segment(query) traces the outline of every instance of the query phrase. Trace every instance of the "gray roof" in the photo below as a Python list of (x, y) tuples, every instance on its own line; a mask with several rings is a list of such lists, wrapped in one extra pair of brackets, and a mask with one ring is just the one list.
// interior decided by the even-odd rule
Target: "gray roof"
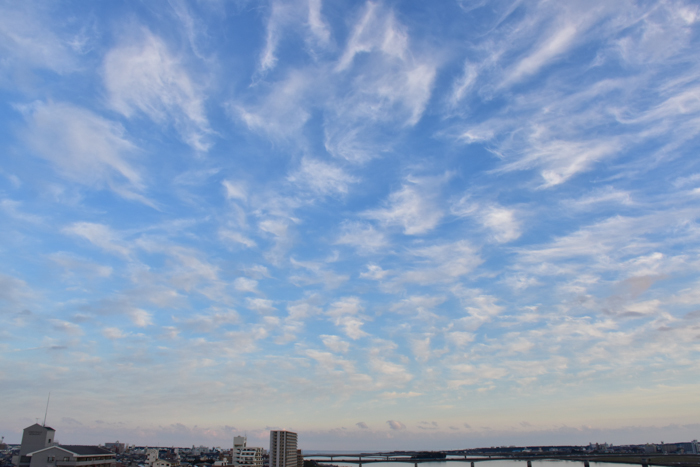
[(36, 423), (24, 429), (25, 430), (27, 430), (36, 427), (43, 428), (47, 430), (53, 431), (55, 432), (56, 430), (50, 427), (38, 424), (39, 423)]
[(98, 446), (74, 445), (60, 445), (60, 447), (65, 449), (75, 454), (80, 455), (100, 455), (113, 454), (112, 452), (106, 449), (102, 448)]

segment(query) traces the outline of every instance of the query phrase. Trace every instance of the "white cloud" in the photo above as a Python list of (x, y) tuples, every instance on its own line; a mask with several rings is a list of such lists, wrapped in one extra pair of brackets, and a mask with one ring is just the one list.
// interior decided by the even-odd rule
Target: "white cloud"
[(365, 279), (380, 280), (387, 276), (389, 273), (389, 271), (383, 270), (379, 265), (373, 264), (367, 264), (367, 271), (360, 273), (360, 277)]
[(7, 215), (13, 218), (21, 221), (30, 223), (34, 224), (38, 224), (42, 223), (43, 219), (39, 216), (31, 214), (26, 213), (21, 210), (21, 202), (20, 202), (5, 198), (1, 198), (0, 201), (0, 210), (4, 211)]
[(566, 207), (573, 210), (590, 210), (595, 209), (602, 204), (619, 204), (629, 206), (635, 204), (629, 191), (617, 190), (611, 186), (607, 186), (575, 199), (562, 200), (562, 204)]
[(464, 347), (468, 344), (474, 341), (475, 337), (475, 333), (460, 331), (454, 331), (446, 334), (447, 339), (451, 342), (458, 347)]
[(333, 320), (335, 325), (341, 327), (348, 337), (354, 340), (361, 339), (369, 334), (361, 329), (365, 322), (361, 314), (364, 309), (358, 297), (345, 297), (331, 304), (327, 313)]
[(454, 82), (449, 101), (451, 107), (456, 107), (472, 89), (476, 81), (478, 74), (478, 66), (467, 60), (464, 65), (462, 76)]
[(199, 313), (197, 314), (182, 320), (182, 322), (189, 331), (193, 329), (199, 332), (204, 332), (209, 333), (218, 331), (223, 327), (230, 324), (238, 324), (240, 321), (240, 316), (235, 310), (229, 309), (221, 309), (217, 308), (208, 313)]
[[(410, 47), (409, 33), (406, 27), (400, 23), (393, 11), (375, 2), (367, 2), (364, 11), (355, 24), (342, 54), (335, 66), (334, 75), (328, 80), (344, 82), (351, 79), (351, 91), (337, 89), (335, 96), (327, 105), (328, 111), (324, 120), (325, 148), (336, 157), (357, 163), (363, 163), (391, 149), (392, 135), (396, 133), (396, 126), (404, 128), (416, 125), (421, 119), (431, 97), (437, 70), (436, 54), (430, 55), (424, 51), (418, 52)], [(362, 61), (356, 59), (359, 55), (363, 55)]]
[(477, 251), (467, 241), (459, 241), (454, 243), (440, 244), (409, 250), (409, 254), (422, 260), (417, 262), (416, 266), (409, 268), (394, 278), (391, 283), (395, 285), (411, 283), (424, 284), (432, 284), (442, 282), (453, 282), (472, 271), (483, 262)]
[(272, 300), (260, 298), (247, 298), (247, 307), (252, 310), (254, 310), (262, 314), (271, 314), (276, 312), (278, 310), (273, 306), (274, 302)]
[[(479, 290), (470, 290), (457, 287), (452, 290), (460, 299), (465, 308), (467, 316), (456, 321), (455, 324), (469, 332), (473, 332), (480, 328), (483, 324), (490, 321), (504, 310), (504, 307), (496, 303), (498, 299)], [(457, 338), (457, 342), (463, 345), (468, 341), (469, 336), (457, 334), (452, 337)]]
[(51, 323), (53, 330), (59, 332), (64, 333), (70, 335), (79, 336), (84, 334), (83, 329), (78, 325), (74, 323), (68, 321), (57, 319), (50, 319), (49, 322)]
[(3, 50), (3, 59), (0, 65), (5, 74), (26, 67), (49, 69), (57, 73), (66, 73), (75, 70), (78, 66), (78, 62), (71, 49), (68, 39), (60, 36), (52, 29), (50, 18), (45, 17), (45, 8), (31, 8), (36, 5), (29, 2), (9, 3), (0, 7), (0, 50)]
[(228, 242), (232, 242), (241, 244), (249, 248), (253, 248), (257, 246), (256, 242), (241, 233), (226, 229), (221, 229), (219, 232), (219, 237), (223, 240)]
[(293, 283), (299, 285), (305, 285), (321, 283), (328, 289), (336, 289), (349, 279), (349, 276), (342, 274), (338, 274), (328, 267), (325, 263), (310, 261), (298, 261), (291, 257), (290, 261), (293, 266), (303, 269), (305, 271), (291, 276), (288, 279)]
[(92, 278), (95, 277), (107, 278), (111, 276), (114, 270), (112, 267), (98, 264), (92, 262), (68, 253), (63, 252), (59, 252), (50, 255), (50, 259), (70, 273), (79, 273), (84, 276)]
[(537, 72), (545, 65), (553, 59), (566, 51), (571, 45), (576, 37), (577, 31), (576, 25), (569, 23), (562, 24), (529, 55), (518, 62), (510, 72), (506, 76), (502, 85), (509, 85)]
[(249, 129), (276, 138), (298, 138), (301, 130), (311, 116), (306, 99), (318, 80), (318, 76), (314, 76), (310, 70), (295, 70), (288, 73), (285, 79), (271, 87), (262, 84), (269, 92), (262, 98), (259, 104), (246, 104), (238, 102), (230, 102), (229, 107), (230, 112), (244, 122)]
[(402, 430), (406, 429), (406, 425), (399, 421), (393, 420), (389, 420), (386, 422), (392, 430)]
[(322, 16), (322, 0), (308, 0), (308, 22), (309, 28), (316, 40), (322, 44), (327, 44), (330, 39), (330, 31), (328, 26)]
[(153, 324), (152, 313), (142, 309), (135, 308), (128, 310), (128, 314), (132, 321), (135, 326), (141, 327), (145, 327), (149, 326)]
[(299, 168), (288, 176), (287, 180), (292, 183), (302, 187), (307, 187), (313, 192), (322, 196), (347, 193), (349, 185), (357, 182), (357, 179), (344, 172), (340, 167), (307, 157), (303, 157)]
[(110, 188), (125, 198), (149, 203), (135, 191), (141, 191), (144, 185), (140, 171), (130, 161), (138, 151), (135, 145), (124, 136), (124, 130), (121, 125), (105, 119), (87, 110), (64, 103), (37, 103), (22, 109), (29, 124), (26, 134), (26, 142), (37, 154), (53, 163), (62, 175), (72, 181), (97, 188)]
[(512, 241), (520, 237), (521, 233), (520, 228), (520, 223), (517, 218), (515, 209), (504, 207), (495, 203), (489, 204), (485, 203), (481, 203), (471, 200), (470, 196), (465, 196), (453, 203), (450, 210), (452, 214), (461, 217), (474, 217), (485, 228), (491, 232), (491, 239), (498, 243), (504, 243)]
[(446, 301), (446, 297), (442, 296), (418, 295), (412, 295), (391, 306), (391, 311), (397, 311), (404, 314), (414, 314), (414, 318), (429, 320), (432, 320), (436, 315), (436, 308)]
[(106, 55), (104, 63), (104, 78), (111, 106), (129, 119), (137, 112), (142, 112), (158, 124), (174, 124), (184, 141), (197, 151), (206, 152), (210, 146), (206, 137), (211, 132), (204, 108), (204, 95), (189, 75), (179, 58), (172, 55), (163, 40), (144, 29), (135, 35), (140, 39), (124, 43), (113, 49)]
[(242, 201), (247, 201), (247, 194), (245, 186), (243, 184), (234, 182), (229, 180), (225, 180), (221, 182), (225, 189), (227, 199), (236, 199)]
[(329, 44), (331, 34), (329, 28), (322, 15), (322, 0), (296, 0), (286, 1), (274, 0), (271, 4), (270, 13), (267, 20), (266, 26), (265, 45), (260, 55), (258, 68), (260, 74), (264, 74), (276, 67), (278, 61), (277, 48), (284, 35), (294, 32), (300, 32), (305, 35), (306, 44), (311, 54), (315, 55), (318, 49), (324, 50)]
[(390, 56), (401, 58), (405, 55), (408, 43), (408, 36), (404, 29), (396, 20), (392, 11), (382, 15), (380, 6), (375, 2), (368, 1), (364, 13), (355, 26), (336, 68), (337, 72), (349, 68), (357, 54), (370, 52), (374, 49), (378, 49)]
[(254, 293), (258, 293), (257, 287), (258, 283), (257, 281), (243, 277), (238, 277), (234, 282), (234, 286), (236, 290), (244, 292)]
[(126, 336), (123, 331), (118, 328), (114, 327), (103, 328), (102, 334), (108, 339), (113, 340), (120, 339), (126, 337)]
[(342, 227), (342, 232), (335, 244), (348, 245), (352, 246), (362, 253), (372, 253), (388, 248), (389, 242), (384, 233), (377, 230), (371, 225), (357, 222), (345, 222)]
[(489, 228), (492, 232), (494, 240), (499, 243), (503, 243), (512, 241), (520, 237), (521, 233), (519, 223), (516, 219), (514, 210), (498, 206), (489, 206), (481, 215), (481, 221), (485, 227)]
[(78, 222), (66, 227), (62, 231), (65, 233), (75, 235), (86, 239), (96, 246), (104, 250), (127, 258), (131, 256), (131, 250), (120, 236), (108, 226), (101, 224), (86, 222)]
[(407, 369), (402, 365), (390, 361), (375, 355), (370, 358), (370, 365), (374, 372), (379, 373), (380, 386), (401, 386), (407, 383), (413, 379), (413, 375), (409, 373)]
[(375, 219), (388, 226), (401, 226), (406, 235), (421, 235), (433, 230), (438, 224), (444, 215), (437, 202), (437, 184), (433, 179), (408, 179), (401, 189), (390, 194), (386, 208), (365, 211), (364, 216), (371, 219)]
[(348, 352), (350, 345), (348, 342), (344, 341), (339, 337), (334, 335), (320, 335), (321, 338), (325, 346), (330, 350), (337, 353), (344, 353)]

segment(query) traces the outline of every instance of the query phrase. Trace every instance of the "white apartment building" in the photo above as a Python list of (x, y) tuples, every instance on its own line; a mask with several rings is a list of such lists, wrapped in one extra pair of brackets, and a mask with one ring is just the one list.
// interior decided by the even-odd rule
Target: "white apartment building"
[(269, 467), (297, 467), (297, 434), (293, 432), (278, 430), (274, 430), (270, 432), (270, 442)]
[(246, 437), (235, 436), (234, 438), (232, 456), (232, 463), (234, 467), (263, 467), (263, 448), (257, 447), (247, 447), (247, 441)]

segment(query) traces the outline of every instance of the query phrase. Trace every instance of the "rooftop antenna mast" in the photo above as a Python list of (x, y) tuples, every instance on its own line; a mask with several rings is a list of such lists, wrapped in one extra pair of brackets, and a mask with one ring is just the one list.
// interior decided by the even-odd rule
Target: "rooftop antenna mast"
[(46, 427), (46, 421), (48, 410), (49, 403), (50, 399), (50, 391), (47, 400), (47, 404), (45, 414), (44, 423), (43, 421), (43, 426)]

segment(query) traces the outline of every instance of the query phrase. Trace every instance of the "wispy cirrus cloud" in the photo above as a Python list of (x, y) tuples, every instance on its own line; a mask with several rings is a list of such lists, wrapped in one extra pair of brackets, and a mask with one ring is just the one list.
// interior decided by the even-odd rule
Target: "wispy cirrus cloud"
[(295, 171), (288, 175), (287, 180), (301, 187), (307, 187), (314, 193), (322, 196), (348, 193), (349, 185), (358, 181), (356, 178), (347, 174), (341, 167), (318, 160), (304, 157), (301, 162), (299, 168)]
[(143, 176), (135, 160), (140, 151), (135, 144), (126, 137), (124, 129), (120, 124), (106, 119), (88, 110), (66, 103), (47, 103), (38, 102), (21, 108), (27, 122), (25, 134), (28, 144), (36, 154), (52, 163), (62, 176), (74, 182), (98, 189), (108, 188), (127, 199), (136, 200), (150, 205), (154, 204), (141, 194), (145, 187)]
[(211, 132), (204, 106), (205, 97), (200, 88), (200, 84), (193, 80), (180, 58), (173, 54), (163, 40), (144, 28), (111, 50), (105, 57), (104, 66), (104, 80), (111, 106), (129, 119), (141, 112), (159, 125), (174, 125), (184, 141), (197, 151), (206, 152), (209, 148), (208, 136)]
[[(4, 52), (5, 58), (0, 66), (8, 74), (1, 81), (2, 85), (11, 75), (12, 69), (19, 70), (26, 68), (43, 68), (62, 74), (78, 70), (79, 64), (72, 42), (78, 35), (78, 30), (73, 37), (67, 34), (60, 34), (51, 23), (51, 7), (37, 8), (35, 4), (7, 4), (0, 7), (0, 47)], [(28, 84), (15, 81), (16, 85), (25, 86)]]

